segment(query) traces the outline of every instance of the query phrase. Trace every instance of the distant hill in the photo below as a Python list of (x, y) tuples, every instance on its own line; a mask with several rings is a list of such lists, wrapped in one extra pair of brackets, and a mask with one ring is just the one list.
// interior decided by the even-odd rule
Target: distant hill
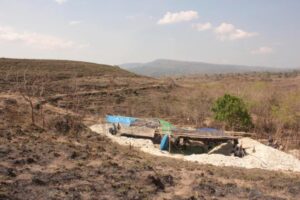
[(206, 74), (229, 73), (237, 73), (252, 72), (257, 71), (255, 72), (270, 71), (272, 72), (277, 71), (282, 71), (282, 69), (265, 67), (258, 67), (238, 65), (213, 64), (201, 62), (194, 62), (180, 61), (163, 59), (159, 59), (148, 63), (128, 63), (120, 65), (122, 68), (130, 71), (137, 74), (142, 75), (154, 77), (169, 76), (187, 75), (198, 74)]
[(130, 69), (134, 68), (139, 67), (145, 63), (124, 63), (126, 64), (122, 64), (121, 67), (122, 68), (127, 70)]

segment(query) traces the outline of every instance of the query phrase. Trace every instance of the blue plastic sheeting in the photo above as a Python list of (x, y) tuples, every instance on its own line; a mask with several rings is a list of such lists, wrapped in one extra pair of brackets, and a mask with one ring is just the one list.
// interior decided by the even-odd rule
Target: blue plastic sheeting
[(160, 146), (160, 150), (168, 150), (169, 146), (169, 136), (168, 135), (164, 135), (164, 136), (161, 141)]
[(118, 123), (128, 125), (128, 126), (136, 120), (136, 118), (129, 117), (119, 116), (107, 115), (106, 117), (106, 121), (109, 123)]

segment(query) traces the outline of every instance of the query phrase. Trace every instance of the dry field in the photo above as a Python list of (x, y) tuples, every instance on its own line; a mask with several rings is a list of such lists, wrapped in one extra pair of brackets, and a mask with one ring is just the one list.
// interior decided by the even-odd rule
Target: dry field
[(300, 175), (295, 173), (270, 172), (256, 169), (249, 170), (230, 167), (221, 168), (170, 159), (158, 159), (129, 147), (123, 147), (113, 143), (105, 137), (92, 132), (86, 127), (99, 121), (108, 113), (148, 117), (162, 117), (174, 123), (189, 126), (200, 126), (206, 123), (214, 123), (219, 126), (224, 126), (211, 120), (210, 104), (218, 97), (227, 92), (240, 96), (246, 101), (255, 122), (254, 130), (261, 138), (270, 134), (279, 139), (286, 149), (299, 148), (299, 104), (300, 76), (293, 74), (250, 74), (218, 76), (206, 76), (158, 79), (137, 76), (115, 67), (80, 62), (66, 61), (20, 60), (0, 59), (0, 199), (300, 199)]

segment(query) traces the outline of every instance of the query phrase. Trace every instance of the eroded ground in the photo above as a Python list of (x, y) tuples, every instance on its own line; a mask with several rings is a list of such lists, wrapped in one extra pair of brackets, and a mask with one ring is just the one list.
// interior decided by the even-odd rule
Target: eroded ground
[(249, 170), (228, 167), (220, 168), (207, 165), (202, 165), (165, 158), (161, 159), (140, 152), (130, 147), (123, 147), (112, 143), (105, 137), (92, 132), (70, 113), (58, 112), (46, 106), (47, 123), (44, 128), (30, 125), (30, 109), (26, 102), (18, 95), (11, 96), (3, 95), (0, 99), (0, 135), (0, 199), (300, 199), (300, 175), (296, 173), (290, 173), (270, 172), (262, 170)]
[[(100, 122), (99, 118), (109, 113), (143, 117), (160, 117), (176, 124), (201, 126), (210, 114), (209, 110), (213, 100), (227, 92), (250, 99), (252, 113), (256, 116), (257, 133), (275, 133), (273, 125), (278, 123), (269, 118), (270, 106), (280, 104), (296, 117), (299, 112), (299, 77), (265, 78), (264, 74), (203, 77), (170, 79), (154, 79), (138, 76), (115, 67), (82, 62), (64, 61), (0, 59), (0, 199), (147, 199), (300, 199), (300, 175), (296, 173), (281, 173), (254, 169), (250, 170), (228, 167), (216, 167), (166, 158), (161, 159), (138, 151), (130, 147), (122, 147), (113, 143), (105, 137), (92, 132), (86, 127)], [(299, 147), (297, 125), (290, 133), (284, 128), (284, 134), (277, 138), (285, 138), (290, 148)], [(35, 125), (32, 125), (31, 110), (28, 102), (20, 95), (33, 98)]]

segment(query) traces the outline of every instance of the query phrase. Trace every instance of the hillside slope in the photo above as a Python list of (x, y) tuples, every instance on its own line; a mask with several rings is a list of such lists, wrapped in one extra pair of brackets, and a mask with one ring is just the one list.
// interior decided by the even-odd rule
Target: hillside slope
[(5, 73), (8, 75), (12, 73), (22, 72), (27, 71), (31, 72), (27, 74), (40, 73), (48, 73), (49, 76), (55, 77), (59, 74), (64, 75), (64, 77), (79, 76), (90, 76), (113, 75), (134, 77), (135, 75), (127, 71), (115, 66), (106, 65), (86, 62), (78, 61), (56, 60), (49, 60), (27, 59), (20, 59), (0, 58), (0, 68), (1, 72)]
[(259, 67), (250, 66), (236, 65), (214, 64), (200, 62), (194, 62), (180, 61), (163, 59), (159, 59), (152, 62), (146, 63), (129, 63), (120, 65), (121, 67), (137, 74), (149, 76), (153, 77), (170, 76), (190, 75), (199, 74), (214, 74), (233, 73), (256, 72), (270, 71), (275, 72), (280, 70), (275, 68)]
[(272, 172), (255, 169), (249, 170), (226, 167), (219, 168), (208, 165), (201, 165), (191, 162), (185, 162), (167, 158), (163, 159), (140, 152), (136, 149), (118, 145), (107, 138), (90, 131), (75, 114), (56, 110), (53, 106), (44, 105), (46, 116), (46, 124), (43, 128), (40, 124), (30, 125), (30, 108), (27, 102), (19, 95), (0, 95), (0, 154), (1, 158), (0, 167), (0, 199), (16, 200), (27, 199), (121, 199), (175, 199), (181, 200), (190, 199), (300, 199), (299, 174), (289, 174), (278, 172)]
[[(71, 61), (49, 61), (2, 59), (0, 65), (0, 199), (179, 199), (300, 199), (299, 174), (289, 174), (278, 172), (270, 172), (256, 169), (250, 170), (228, 167), (219, 168), (208, 165), (200, 165), (190, 162), (184, 162), (167, 158), (163, 159), (145, 154), (132, 147), (122, 147), (102, 136), (90, 131), (87, 126), (103, 122), (103, 116), (108, 113), (146, 117), (158, 117), (185, 125), (201, 125), (203, 117), (209, 116), (209, 107), (213, 100), (225, 91), (235, 91), (238, 85), (242, 91), (254, 93), (249, 89), (254, 80), (262, 79), (257, 74), (231, 77), (198, 77), (194, 79), (179, 79), (171, 82), (138, 76), (115, 67)], [(269, 77), (266, 81), (262, 80), (254, 86), (263, 89), (261, 94), (270, 94), (270, 86), (285, 92), (294, 88), (293, 94), (299, 94), (299, 76), (289, 78), (283, 77), (279, 78)], [(259, 100), (259, 106), (265, 100)], [(28, 98), (33, 103), (31, 108)], [(35, 120), (32, 124), (32, 114)], [(265, 83), (269, 87), (262, 87)]]
[(133, 102), (139, 102), (145, 100), (147, 95), (153, 92), (158, 92), (162, 94), (167, 90), (166, 84), (162, 81), (151, 78), (140, 76), (117, 67), (113, 66), (84, 62), (57, 60), (42, 60), (20, 59), (12, 59), (2, 58), (0, 61), (0, 92), (5, 93), (22, 93), (28, 96), (38, 97), (56, 106), (70, 109), (76, 112), (102, 114), (110, 112), (122, 114), (131, 112), (127, 105), (133, 105)]
[(114, 84), (118, 85), (117, 81), (124, 82), (128, 80), (148, 80), (148, 79), (122, 69), (116, 66), (77, 61), (55, 60), (17, 59), (0, 58), (0, 83), (2, 92), (17, 89), (14, 85), (19, 87), (26, 82), (27, 84), (32, 85), (32, 84), (42, 86), (44, 87), (44, 95), (48, 96), (60, 93), (61, 94), (72, 92), (76, 89), (76, 92), (93, 90), (101, 88), (105, 88)]

